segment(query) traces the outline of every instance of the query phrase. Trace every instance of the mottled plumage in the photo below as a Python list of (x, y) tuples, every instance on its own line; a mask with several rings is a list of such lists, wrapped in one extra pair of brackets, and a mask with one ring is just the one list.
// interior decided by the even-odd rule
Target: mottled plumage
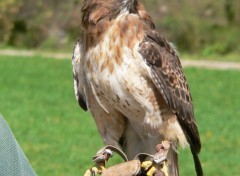
[[(172, 141), (176, 146), (179, 142), (182, 147), (190, 146), (193, 155), (198, 176), (203, 175), (201, 165), (197, 155), (200, 151), (201, 145), (198, 131), (194, 116), (192, 101), (187, 82), (183, 72), (182, 67), (176, 52), (171, 44), (155, 31), (155, 27), (150, 17), (146, 12), (142, 3), (138, 0), (85, 0), (82, 10), (82, 24), (83, 32), (79, 41), (75, 47), (72, 61), (73, 65), (74, 81), (75, 94), (80, 106), (85, 110), (90, 110), (105, 144), (113, 145), (122, 148), (131, 159), (140, 152), (155, 153), (155, 146), (163, 140), (167, 140)], [(172, 150), (169, 156), (169, 165), (170, 175), (178, 175), (177, 153)]]

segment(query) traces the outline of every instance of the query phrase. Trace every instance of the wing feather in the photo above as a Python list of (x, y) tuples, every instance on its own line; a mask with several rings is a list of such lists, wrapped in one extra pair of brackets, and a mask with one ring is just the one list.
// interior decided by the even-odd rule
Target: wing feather
[(183, 70), (176, 51), (174, 49), (160, 34), (153, 30), (147, 31), (144, 39), (140, 45), (140, 52), (150, 68), (150, 78), (161, 94), (165, 102), (176, 115), (181, 126), (184, 132), (191, 147), (199, 154), (201, 146), (199, 134), (195, 120), (192, 102), (192, 99), (186, 79), (183, 73)]
[(87, 111), (87, 104), (85, 95), (84, 78), (84, 73), (82, 69), (81, 71), (81, 50), (82, 44), (80, 40), (75, 44), (75, 46), (73, 52), (72, 60), (73, 72), (74, 88), (75, 96), (80, 106), (83, 110)]

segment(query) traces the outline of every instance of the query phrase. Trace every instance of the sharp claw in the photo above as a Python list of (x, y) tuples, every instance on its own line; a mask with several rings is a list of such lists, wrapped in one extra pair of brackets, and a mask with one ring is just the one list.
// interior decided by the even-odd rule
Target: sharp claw
[(106, 148), (102, 149), (101, 150), (97, 152), (96, 156), (93, 157), (93, 161), (96, 163), (103, 161), (107, 161), (110, 157), (112, 157), (113, 154), (111, 150), (109, 149), (104, 149)]
[[(109, 158), (113, 156), (113, 152), (115, 152), (119, 154), (125, 161), (129, 161), (128, 160), (124, 152), (120, 149), (116, 147), (109, 145), (106, 146), (97, 152), (96, 156), (93, 157), (93, 161), (95, 162), (95, 166), (97, 167), (94, 167), (91, 169), (96, 168), (96, 171), (95, 169), (93, 173), (92, 171), (92, 176), (97, 174), (101, 174), (103, 171), (104, 169), (105, 171), (105, 166)], [(87, 174), (86, 176), (88, 176)], [(89, 171), (90, 173), (90, 170)]]
[(92, 169), (90, 169), (91, 173), (91, 176), (96, 176), (96, 174), (94, 170)]
[(84, 176), (96, 176), (97, 174), (98, 172), (99, 174), (99, 169), (95, 167), (93, 167), (89, 169), (85, 172)]
[(161, 170), (163, 172), (164, 176), (168, 176), (169, 175), (168, 172), (168, 167), (165, 161), (163, 164), (163, 166)]

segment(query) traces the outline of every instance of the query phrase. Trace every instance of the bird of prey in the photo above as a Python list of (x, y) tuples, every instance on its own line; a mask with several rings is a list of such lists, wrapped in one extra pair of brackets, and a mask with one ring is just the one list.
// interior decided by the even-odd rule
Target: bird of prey
[[(83, 110), (90, 110), (98, 129), (105, 144), (114, 146), (121, 147), (130, 159), (139, 153), (143, 152), (152, 154), (155, 153), (155, 146), (165, 140), (172, 142), (176, 147), (179, 143), (182, 147), (190, 146), (194, 161), (197, 175), (202, 176), (203, 172), (198, 156), (201, 148), (201, 144), (199, 134), (194, 115), (192, 100), (187, 82), (177, 53), (172, 45), (156, 31), (155, 26), (140, 0), (84, 0), (82, 10), (82, 18), (81, 20), (82, 32), (81, 36), (74, 49), (74, 53), (72, 59), (75, 94), (78, 102)], [(171, 150), (168, 156), (169, 166), (169, 175), (174, 176), (179, 176), (178, 165), (178, 158), (176, 150)]]

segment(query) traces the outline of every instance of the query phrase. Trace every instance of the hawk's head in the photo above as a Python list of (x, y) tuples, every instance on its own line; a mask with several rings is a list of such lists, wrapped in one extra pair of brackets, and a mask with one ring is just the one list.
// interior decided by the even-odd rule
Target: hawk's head
[(122, 13), (126, 12), (133, 13), (138, 13), (136, 12), (140, 9), (144, 9), (145, 10), (142, 4), (139, 0), (84, 0), (83, 6), (82, 9), (82, 22), (83, 26), (89, 24), (96, 24), (99, 20), (104, 19), (108, 19), (110, 20), (115, 18)]
[[(110, 21), (114, 19), (120, 15), (124, 13), (133, 13), (139, 15), (141, 19), (148, 23), (150, 26), (154, 28), (154, 25), (150, 17), (147, 13), (143, 5), (140, 1), (141, 0), (84, 0), (82, 10), (81, 8), (82, 16), (82, 27), (86, 30), (91, 30), (88, 28), (94, 28), (95, 32), (97, 30), (103, 30), (104, 26), (106, 26), (106, 22)], [(97, 26), (95, 25), (100, 24)]]

